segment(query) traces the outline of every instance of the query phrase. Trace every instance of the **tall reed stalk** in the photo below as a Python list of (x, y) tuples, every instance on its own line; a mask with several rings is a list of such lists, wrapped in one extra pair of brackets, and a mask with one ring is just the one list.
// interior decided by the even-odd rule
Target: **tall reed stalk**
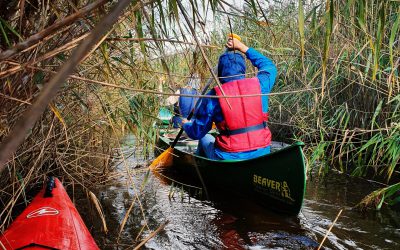
[[(245, 1), (241, 7), (223, 0), (183, 1), (180, 9), (177, 0), (161, 1), (132, 1), (130, 8), (119, 17), (118, 22), (98, 43), (94, 44), (90, 54), (77, 66), (77, 70), (64, 84), (60, 93), (48, 107), (8, 163), (0, 178), (1, 230), (9, 224), (14, 205), (23, 201), (26, 192), (50, 174), (63, 176), (66, 182), (80, 185), (87, 189), (94, 187), (93, 183), (107, 183), (111, 164), (119, 157), (113, 149), (127, 133), (135, 133), (137, 140), (144, 148), (144, 154), (150, 155), (156, 135), (153, 125), (166, 96), (154, 94), (154, 90), (171, 94), (196, 72), (203, 83), (210, 76), (207, 61), (212, 65), (216, 63), (230, 30), (227, 19), (232, 21), (232, 31), (240, 35), (246, 43), (273, 59), (280, 71), (273, 92), (281, 92), (308, 89), (312, 91), (270, 96), (270, 125), (275, 139), (290, 140), (301, 140), (307, 143), (306, 152), (312, 167), (309, 171), (322, 173), (333, 168), (355, 175), (382, 180), (392, 186), (375, 193), (380, 205), (398, 203), (400, 146), (400, 122), (399, 41), (400, 5), (399, 1), (354, 0), (301, 1), (291, 0), (267, 3), (260, 1)], [(67, 62), (73, 49), (83, 40), (110, 9), (114, 1), (99, 0), (12, 1), (0, 1), (0, 143), (6, 137), (21, 115), (35, 100), (59, 67)], [(128, 175), (136, 173), (127, 166), (126, 171)], [(181, 9), (186, 9), (187, 19), (182, 15)], [(250, 73), (254, 69), (248, 64)]]

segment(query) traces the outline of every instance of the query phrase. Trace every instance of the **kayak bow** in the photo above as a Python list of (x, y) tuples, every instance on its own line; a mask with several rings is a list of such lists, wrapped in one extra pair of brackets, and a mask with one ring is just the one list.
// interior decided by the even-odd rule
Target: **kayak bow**
[(99, 249), (89, 231), (85, 225), (76, 208), (70, 199), (60, 181), (56, 178), (50, 178), (48, 183), (36, 196), (26, 209), (22, 212), (5, 232), (1, 235), (0, 240), (5, 249), (95, 249)]

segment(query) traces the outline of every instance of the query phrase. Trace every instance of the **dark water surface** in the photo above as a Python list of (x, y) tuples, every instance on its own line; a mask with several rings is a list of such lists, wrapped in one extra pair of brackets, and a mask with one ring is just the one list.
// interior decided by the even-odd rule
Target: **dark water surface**
[[(343, 211), (324, 244), (325, 249), (400, 249), (400, 213), (389, 210), (374, 212), (360, 213), (351, 209), (355, 204), (376, 187), (367, 181), (336, 174), (330, 174), (324, 180), (308, 179), (306, 197), (302, 211), (298, 217), (288, 217), (271, 212), (244, 198), (231, 197), (227, 194), (219, 194), (211, 201), (203, 201), (194, 195), (200, 196), (197, 188), (177, 188), (173, 188), (146, 171), (146, 168), (134, 168), (138, 165), (145, 165), (146, 161), (130, 156), (125, 163), (116, 166), (116, 177), (113, 185), (100, 188), (99, 195), (110, 231), (106, 236), (100, 232), (99, 222), (95, 220), (94, 236), (102, 249), (131, 249), (163, 223), (169, 221), (163, 230), (145, 244), (143, 249), (303, 249), (316, 249), (341, 208)], [(136, 200), (125, 227), (117, 241), (119, 228), (136, 195), (140, 198), (140, 206)], [(124, 149), (127, 156), (132, 154), (134, 146), (128, 145)], [(146, 224), (140, 237), (136, 240), (137, 235)], [(128, 176), (131, 176), (134, 184), (130, 184)], [(142, 180), (147, 180), (144, 186)], [(127, 175), (127, 168), (131, 173)]]

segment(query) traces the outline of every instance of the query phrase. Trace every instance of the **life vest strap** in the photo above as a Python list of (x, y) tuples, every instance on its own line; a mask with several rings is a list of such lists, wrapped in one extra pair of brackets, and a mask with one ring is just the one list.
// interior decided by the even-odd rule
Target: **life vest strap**
[(265, 120), (264, 122), (260, 123), (260, 124), (247, 127), (233, 130), (228, 130), (230, 129), (226, 128), (223, 130), (219, 130), (219, 132), (222, 136), (223, 135), (227, 136), (240, 134), (254, 131), (266, 128), (267, 126), (267, 124)]

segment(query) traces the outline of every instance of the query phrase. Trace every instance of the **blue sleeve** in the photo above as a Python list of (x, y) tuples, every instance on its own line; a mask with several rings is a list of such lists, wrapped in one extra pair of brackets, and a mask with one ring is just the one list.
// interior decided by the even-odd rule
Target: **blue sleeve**
[(260, 81), (261, 87), (261, 93), (266, 94), (270, 93), (274, 85), (277, 74), (277, 69), (274, 63), (270, 59), (263, 55), (253, 48), (249, 48), (246, 53), (246, 56), (251, 62), (259, 71), (257, 75)]
[[(210, 131), (212, 127), (213, 118), (214, 114), (215, 106), (217, 102), (217, 99), (207, 98), (200, 98), (199, 100), (201, 103), (196, 107), (195, 114), (191, 120), (183, 125), (184, 130), (189, 137), (196, 140), (200, 139), (206, 135)], [(208, 95), (215, 95), (215, 93), (212, 89), (212, 91), (208, 92)]]

